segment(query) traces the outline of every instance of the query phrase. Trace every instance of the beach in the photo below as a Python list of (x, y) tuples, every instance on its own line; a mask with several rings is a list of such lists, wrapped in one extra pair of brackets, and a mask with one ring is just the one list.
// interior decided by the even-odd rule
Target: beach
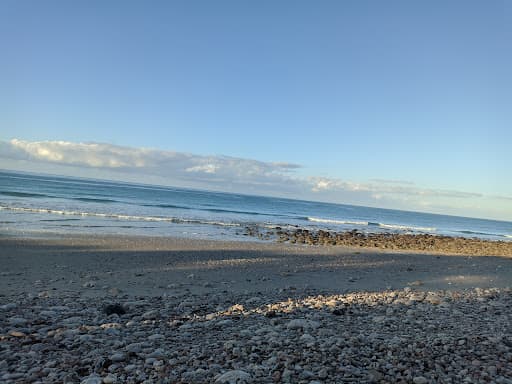
[(509, 383), (512, 379), (512, 337), (510, 323), (512, 312), (512, 257), (429, 254), (425, 252), (339, 246), (314, 246), (268, 242), (228, 242), (156, 237), (112, 236), (75, 236), (55, 234), (38, 238), (4, 237), (0, 238), (0, 261), (2, 268), (0, 283), (0, 379), (6, 383), (211, 383), (281, 383), (400, 382), (407, 383), (452, 382), (486, 382)]

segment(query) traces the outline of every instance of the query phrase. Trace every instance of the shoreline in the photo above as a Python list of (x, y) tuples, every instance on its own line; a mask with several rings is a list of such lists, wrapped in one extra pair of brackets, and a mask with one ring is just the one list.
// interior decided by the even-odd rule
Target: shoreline
[(310, 246), (269, 242), (235, 242), (111, 235), (83, 236), (56, 235), (44, 238), (0, 237), (0, 381), (7, 383), (30, 383), (41, 384), (57, 382), (83, 384), (134, 383), (217, 383), (293, 383), (316, 384), (352, 383), (509, 382), (512, 377), (512, 335), (509, 328), (512, 311), (512, 257), (449, 255), (337, 246)]
[[(164, 294), (177, 284), (184, 290), (199, 293), (224, 288), (241, 292), (262, 290), (281, 289), (290, 286), (339, 292), (365, 290), (379, 291), (407, 287), (411, 282), (424, 289), (459, 289), (479, 287), (512, 287), (512, 256), (449, 253), (438, 250), (398, 249), (342, 245), (309, 245), (272, 242), (201, 240), (183, 238), (116, 235), (69, 235), (55, 233), (34, 238), (0, 236), (0, 261), (4, 267), (0, 281), (0, 292), (36, 292), (38, 286), (46, 286), (57, 291), (64, 289), (81, 291), (85, 294), (101, 295), (113, 288), (134, 294), (155, 295)], [(93, 285), (92, 289), (84, 289), (86, 284)], [(359, 239), (358, 235), (349, 238)]]

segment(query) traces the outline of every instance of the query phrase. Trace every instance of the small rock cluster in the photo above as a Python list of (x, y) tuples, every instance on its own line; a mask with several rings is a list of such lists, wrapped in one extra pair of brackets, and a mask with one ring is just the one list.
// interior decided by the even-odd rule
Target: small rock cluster
[(263, 230), (257, 227), (247, 227), (244, 234), (264, 240), (276, 240), (283, 243), (315, 245), (340, 246), (375, 248), (393, 250), (400, 250), (423, 251), (439, 253), (459, 254), (475, 256), (479, 255), (500, 256), (512, 256), (512, 241), (494, 241), (475, 238), (453, 237), (449, 236), (426, 234), (398, 233), (367, 233), (356, 230), (340, 232), (321, 230), (316, 231), (298, 228), (294, 229), (285, 229), (278, 227), (274, 230)]
[(407, 287), (403, 290), (333, 294), (305, 291), (280, 291), (249, 295), (220, 292), (203, 296), (183, 295), (160, 297), (117, 297), (115, 303), (99, 297), (87, 298), (74, 293), (47, 295), (21, 295), (7, 298), (0, 296), (0, 383), (66, 383), (89, 384), (112, 383), (308, 383), (512, 383), (512, 291), (508, 289), (479, 289), (464, 291), (442, 291), (424, 292)]

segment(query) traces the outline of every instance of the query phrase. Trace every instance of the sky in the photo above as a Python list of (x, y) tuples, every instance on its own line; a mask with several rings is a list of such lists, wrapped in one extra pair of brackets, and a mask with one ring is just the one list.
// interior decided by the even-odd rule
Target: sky
[(506, 1), (320, 1), (214, 1), (43, 1), (3, 0), (0, 6), (0, 168), (54, 173), (308, 199), (380, 207), (512, 220), (512, 156), (509, 149), (512, 136), (512, 3)]

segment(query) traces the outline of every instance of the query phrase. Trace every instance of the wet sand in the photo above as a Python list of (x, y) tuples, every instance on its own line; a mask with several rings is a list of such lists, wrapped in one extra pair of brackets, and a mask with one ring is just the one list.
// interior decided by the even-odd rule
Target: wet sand
[(57, 235), (48, 238), (28, 239), (8, 237), (0, 238), (0, 261), (1, 265), (0, 294), (36, 293), (46, 289), (54, 294), (72, 290), (84, 295), (102, 296), (117, 291), (132, 295), (146, 295), (157, 296), (178, 291), (198, 293), (218, 291), (247, 292), (262, 292), (282, 289), (307, 288), (329, 292), (378, 291), (414, 286), (423, 290), (499, 287), (512, 286), (512, 258), (505, 257), (431, 254), (426, 252), (356, 248), (340, 246), (314, 246), (257, 242), (228, 242), (185, 239), (117, 236), (80, 236)]

